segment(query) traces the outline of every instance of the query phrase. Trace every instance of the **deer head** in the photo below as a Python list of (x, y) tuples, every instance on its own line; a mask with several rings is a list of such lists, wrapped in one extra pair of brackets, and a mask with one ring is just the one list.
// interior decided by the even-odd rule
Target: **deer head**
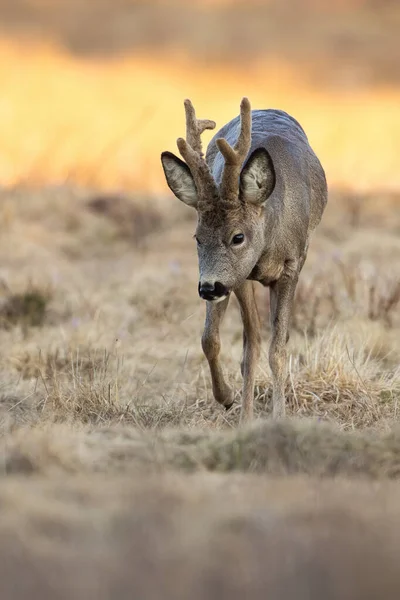
[(211, 301), (221, 301), (248, 277), (261, 255), (265, 244), (265, 203), (275, 187), (275, 173), (271, 157), (264, 147), (256, 148), (248, 157), (252, 141), (252, 117), (250, 104), (247, 98), (242, 98), (240, 110), (240, 128), (236, 143), (233, 148), (223, 137), (214, 141), (225, 162), (221, 180), (218, 186), (202, 153), (201, 135), (205, 129), (215, 129), (215, 122), (208, 120), (197, 120), (191, 100), (185, 100), (186, 124), (186, 140), (178, 138), (177, 145), (184, 162), (172, 153), (163, 151), (161, 158), (164, 171), (168, 185), (178, 199), (197, 210), (198, 222), (195, 237), (197, 241), (200, 274), (199, 293), (202, 298)]

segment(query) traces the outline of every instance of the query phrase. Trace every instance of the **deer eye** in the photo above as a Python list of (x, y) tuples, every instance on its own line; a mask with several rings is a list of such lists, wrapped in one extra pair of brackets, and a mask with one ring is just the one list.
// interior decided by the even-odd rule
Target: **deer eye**
[(240, 233), (233, 236), (232, 241), (231, 243), (234, 245), (239, 245), (243, 243), (244, 239), (244, 234)]
[(194, 237), (198, 246), (202, 245), (201, 244), (201, 243), (197, 236), (195, 235)]

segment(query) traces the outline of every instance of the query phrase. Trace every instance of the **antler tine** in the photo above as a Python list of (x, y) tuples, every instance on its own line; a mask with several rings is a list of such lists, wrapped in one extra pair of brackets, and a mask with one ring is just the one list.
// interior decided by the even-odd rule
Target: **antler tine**
[(196, 117), (195, 110), (190, 100), (186, 99), (184, 102), (186, 117), (186, 136), (187, 142), (193, 149), (196, 152), (203, 158), (201, 138), (200, 137), (203, 132), (207, 129), (214, 129), (216, 125), (214, 121), (206, 119), (197, 119)]
[(251, 129), (252, 125), (251, 106), (248, 98), (244, 97), (241, 102), (240, 109), (240, 132), (236, 143), (233, 148), (225, 139), (221, 138), (217, 139), (216, 143), (219, 150), (224, 157), (225, 161), (225, 165), (221, 185), (221, 190), (222, 196), (226, 199), (236, 199), (237, 195), (238, 179), (242, 165), (248, 154), (251, 144)]
[(214, 121), (206, 119), (197, 119), (191, 100), (187, 99), (184, 102), (186, 118), (186, 141), (182, 138), (178, 138), (177, 143), (178, 148), (181, 155), (188, 165), (195, 180), (196, 185), (199, 191), (206, 189), (212, 190), (213, 195), (217, 193), (216, 186), (211, 174), (208, 166), (204, 159), (204, 155), (202, 150), (201, 135), (206, 129), (213, 129), (217, 126)]

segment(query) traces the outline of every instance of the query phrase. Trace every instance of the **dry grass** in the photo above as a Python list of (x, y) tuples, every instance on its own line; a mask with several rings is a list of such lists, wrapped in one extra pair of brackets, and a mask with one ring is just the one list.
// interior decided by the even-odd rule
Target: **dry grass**
[(145, 473), (210, 471), (223, 473), (240, 472), (264, 474), (269, 476), (306, 475), (327, 478), (338, 476), (365, 479), (398, 479), (400, 474), (400, 430), (397, 426), (388, 432), (341, 432), (336, 426), (322, 423), (316, 419), (289, 419), (278, 424), (266, 419), (240, 430), (217, 431), (179, 427), (165, 429), (156, 432), (133, 426), (127, 419), (123, 425), (113, 425), (111, 419), (106, 426), (57, 424), (43, 421), (43, 417), (34, 425), (15, 427), (3, 432), (3, 446), (0, 453), (3, 477), (26, 473), (44, 476), (67, 473), (85, 473), (89, 476), (100, 472), (112, 476), (118, 473), (140, 477)]
[[(255, 108), (280, 108), (289, 112), (301, 122), (326, 169), (329, 182), (356, 187), (362, 193), (369, 189), (399, 187), (397, 150), (400, 138), (399, 91), (396, 87), (350, 84), (350, 90), (334, 82), (332, 90), (321, 87), (319, 74), (316, 86), (303, 77), (305, 73), (279, 55), (270, 55), (244, 64), (192, 63), (184, 50), (177, 54), (138, 53), (113, 60), (99, 59), (80, 60), (54, 44), (42, 42), (22, 46), (19, 40), (0, 40), (0, 76), (4, 82), (4, 99), (0, 107), (0, 124), (4, 141), (0, 173), (1, 181), (7, 184), (58, 184), (65, 181), (117, 190), (130, 189), (165, 194), (165, 184), (159, 157), (163, 150), (176, 148), (176, 138), (184, 132), (183, 98), (192, 97), (199, 115), (214, 119), (219, 127), (237, 114), (241, 97), (246, 93)], [(23, 79), (9, 74), (24, 71)], [(31, 105), (35, 105), (35, 119), (32, 118)], [(212, 138), (209, 131), (204, 138)], [(323, 71), (332, 72), (324, 66)]]
[[(400, 135), (398, 73), (399, 54), (398, 33), (400, 12), (395, 2), (339, 2), (299, 0), (292, 2), (191, 2), (160, 0), (151, 2), (100, 0), (95, 2), (18, 0), (11, 2), (0, 0), (0, 77), (3, 83), (3, 99), (0, 105), (0, 124), (2, 139), (1, 183), (24, 185), (71, 182), (115, 190), (130, 189), (165, 194), (165, 185), (159, 157), (161, 151), (175, 148), (176, 138), (184, 132), (183, 98), (191, 96), (199, 114), (216, 120), (218, 127), (237, 114), (241, 96), (248, 95), (254, 107), (286, 109), (301, 122), (326, 169), (329, 182), (357, 188), (364, 203), (366, 190), (399, 187), (398, 150)], [(129, 237), (133, 231), (123, 220), (131, 212), (115, 193), (114, 206), (107, 201), (107, 212)], [(356, 225), (361, 205), (353, 198), (352, 222)], [(142, 229), (147, 230), (147, 213), (136, 215)]]
[(4, 298), (3, 302), (0, 306), (0, 327), (8, 329), (14, 327), (19, 324), (25, 331), (30, 327), (38, 327), (43, 325), (46, 315), (46, 309), (51, 297), (50, 291), (46, 290), (38, 289), (29, 285), (26, 290), (20, 293), (10, 293)]
[[(31, 410), (33, 422), (39, 413), (42, 418), (78, 424), (130, 423), (144, 429), (171, 426), (226, 428), (236, 426), (240, 399), (241, 326), (237, 304), (233, 299), (223, 329), (224, 363), (237, 390), (237, 402), (227, 414), (212, 401), (208, 371), (199, 343), (204, 309), (196, 292), (197, 264), (192, 238), (193, 216), (183, 210), (180, 220), (178, 207), (140, 196), (129, 198), (108, 196), (64, 188), (31, 193), (22, 189), (4, 194), (2, 209), (5, 215), (0, 250), (3, 258), (1, 307), (4, 397), (16, 398), (19, 417), (25, 404), (24, 423)], [(355, 225), (347, 195), (333, 194), (324, 222), (314, 238), (298, 290), (294, 310), (290, 345), (290, 370), (287, 386), (288, 408), (290, 415), (318, 417), (339, 424), (342, 429), (387, 429), (396, 421), (400, 395), (399, 224), (395, 210), (388, 225), (385, 212), (396, 207), (396, 198), (388, 199), (379, 216), (375, 205), (366, 199), (366, 209)], [(256, 412), (259, 417), (269, 417), (271, 383), (265, 346), (257, 381)], [(259, 286), (257, 292), (264, 324), (264, 336), (268, 338), (268, 292)], [(6, 419), (13, 419), (13, 412), (8, 405)], [(373, 225), (368, 216), (370, 211), (375, 211)]]
[(3, 597), (49, 600), (53, 598), (101, 599), (141, 597), (181, 600), (191, 597), (195, 600), (239, 599), (246, 595), (257, 600), (265, 598), (266, 590), (271, 600), (318, 600), (322, 597), (334, 600), (397, 599), (400, 594), (398, 572), (400, 523), (398, 486), (385, 482), (373, 486), (340, 480), (323, 482), (307, 478), (269, 479), (240, 474), (228, 476), (199, 474), (182, 476), (165, 474), (137, 479), (93, 477), (89, 485), (86, 477), (68, 477), (68, 484), (56, 477), (50, 480), (13, 478), (2, 484), (0, 495), (2, 518), (0, 522), (0, 590)]
[(124, 597), (194, 599), (252, 596), (286, 599), (326, 597), (354, 600), (376, 597), (377, 589), (387, 598), (398, 598), (399, 519), (397, 482), (400, 471), (400, 433), (397, 425), (400, 394), (400, 321), (396, 288), (400, 273), (399, 215), (395, 198), (386, 198), (380, 213), (372, 200), (365, 199), (365, 210), (356, 218), (345, 194), (334, 193), (323, 224), (314, 237), (297, 296), (289, 345), (290, 371), (287, 383), (288, 421), (271, 422), (271, 379), (267, 365), (268, 291), (256, 288), (264, 325), (265, 345), (257, 377), (256, 423), (239, 431), (241, 329), (238, 305), (232, 299), (222, 331), (224, 365), (237, 392), (235, 406), (227, 413), (213, 401), (207, 366), (199, 345), (205, 310), (196, 293), (197, 261), (193, 238), (194, 217), (179, 206), (143, 196), (119, 197), (113, 207), (113, 196), (64, 187), (32, 191), (21, 188), (2, 193), (0, 208), (1, 310), (4, 325), (0, 330), (0, 474), (2, 481), (0, 496), (0, 595), (17, 598), (99, 598)]
[[(316, 11), (315, 3), (249, 2), (143, 3), (135, 0), (97, 1), (95, 20), (91, 3), (35, 0), (0, 1), (1, 28), (9, 36), (0, 42), (2, 156), (0, 178), (5, 187), (0, 194), (0, 597), (20, 600), (141, 598), (152, 599), (234, 600), (242, 598), (281, 600), (367, 600), (399, 598), (400, 478), (400, 216), (398, 187), (399, 89), (378, 83), (398, 82), (398, 10), (395, 5), (358, 2)], [(193, 97), (199, 115), (223, 123), (237, 112), (239, 99), (246, 93), (255, 107), (281, 107), (300, 120), (326, 169), (331, 189), (328, 209), (312, 243), (296, 296), (289, 346), (289, 372), (286, 387), (288, 418), (278, 424), (271, 421), (271, 380), (267, 358), (269, 295), (260, 285), (256, 290), (265, 336), (255, 395), (256, 422), (238, 431), (242, 330), (237, 302), (232, 299), (222, 330), (224, 368), (236, 392), (234, 406), (228, 413), (213, 401), (207, 364), (199, 346), (205, 309), (197, 294), (197, 261), (193, 239), (194, 215), (167, 194), (158, 153), (171, 148), (184, 128), (182, 98)], [(22, 28), (30, 43), (8, 37)]]
[(391, 0), (356, 0), (332, 3), (327, 0), (300, 0), (284, 3), (279, 0), (237, 2), (233, 0), (196, 0), (189, 4), (181, 0), (153, 0), (149, 2), (134, 0), (96, 0), (95, 5), (74, 0), (57, 0), (53, 2), (39, 2), (35, 0), (14, 0), (11, 7), (8, 1), (1, 0), (0, 5), (1, 31), (10, 34), (54, 39), (77, 56), (119, 56), (124, 53), (156, 52), (160, 55), (174, 56), (177, 51), (202, 64), (217, 61), (243, 64), (269, 56), (280, 56), (300, 70), (303, 77), (313, 77), (320, 85), (328, 82), (348, 86), (367, 81), (392, 83), (399, 80), (397, 70), (399, 55), (397, 32), (400, 14), (396, 3)]

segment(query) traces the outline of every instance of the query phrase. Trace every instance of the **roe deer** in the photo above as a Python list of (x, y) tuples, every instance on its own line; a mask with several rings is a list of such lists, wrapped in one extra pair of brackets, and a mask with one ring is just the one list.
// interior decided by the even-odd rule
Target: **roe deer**
[(207, 301), (205, 329), (202, 338), (202, 348), (209, 362), (214, 398), (228, 410), (233, 404), (233, 391), (224, 379), (219, 358), (220, 348), (219, 327), (232, 291), (239, 301), (243, 325), (243, 356), (241, 367), (243, 382), (241, 422), (252, 419), (256, 367), (260, 354), (261, 341), (260, 322), (254, 294), (254, 280), (270, 288), (270, 313), (272, 333), (269, 355), (273, 386), (273, 418), (285, 416), (286, 345), (289, 338), (288, 327), (297, 282), (306, 258), (310, 233), (319, 223), (327, 201), (327, 185), (324, 171), (301, 126), (293, 117), (280, 110), (251, 110), (248, 98), (242, 98), (239, 116), (222, 127), (210, 142), (204, 159), (200, 137), (205, 129), (215, 129), (215, 121), (197, 120), (191, 100), (185, 100), (186, 124), (186, 141), (180, 137), (176, 143), (185, 162), (169, 152), (162, 152), (161, 160), (168, 185), (177, 198), (197, 210), (198, 220), (196, 232), (200, 277), (198, 289), (200, 297)]

